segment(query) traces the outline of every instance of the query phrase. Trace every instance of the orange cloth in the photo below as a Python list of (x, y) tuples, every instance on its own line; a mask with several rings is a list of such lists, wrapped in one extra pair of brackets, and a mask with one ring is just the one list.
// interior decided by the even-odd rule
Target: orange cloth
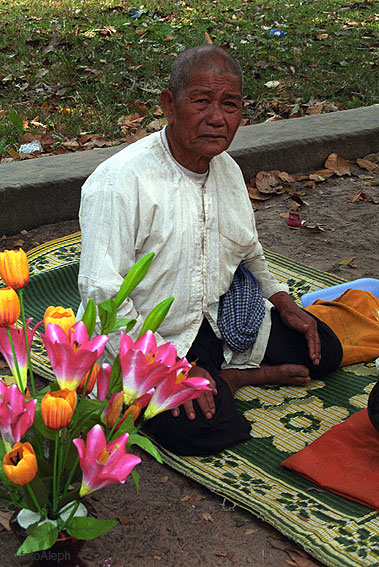
[(335, 426), (301, 451), (285, 460), (280, 464), (309, 480), (330, 491), (367, 506), (379, 510), (379, 434), (370, 422), (366, 408), (354, 414), (344, 422)]
[(343, 295), (332, 301), (317, 300), (305, 309), (327, 324), (335, 333), (341, 342), (343, 349), (343, 357), (340, 366), (344, 366), (374, 359), (379, 357), (379, 299), (369, 292), (355, 289), (348, 289)]

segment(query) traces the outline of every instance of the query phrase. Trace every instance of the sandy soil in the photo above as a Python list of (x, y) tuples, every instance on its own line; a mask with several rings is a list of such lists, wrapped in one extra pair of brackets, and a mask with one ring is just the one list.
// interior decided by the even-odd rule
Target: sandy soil
[[(142, 454), (140, 489), (137, 495), (131, 479), (124, 485), (109, 487), (93, 495), (90, 500), (104, 518), (119, 518), (122, 523), (106, 535), (86, 544), (81, 555), (87, 566), (101, 567), (152, 566), (225, 567), (229, 565), (263, 567), (285, 567), (291, 559), (289, 551), (302, 553), (297, 546), (282, 536), (274, 529), (249, 513), (237, 508), (193, 482)], [(281, 214), (288, 212), (291, 205), (288, 192), (257, 203), (256, 216), (258, 228), (263, 245), (286, 256), (326, 271), (333, 272), (348, 280), (364, 277), (379, 277), (378, 260), (378, 223), (379, 205), (365, 200), (352, 203), (348, 201), (361, 190), (379, 201), (379, 173), (371, 173), (355, 167), (355, 176), (332, 177), (326, 181), (317, 183), (315, 188), (304, 188), (305, 181), (293, 183), (294, 189), (306, 193), (300, 197), (304, 202), (299, 213), (302, 220), (306, 220), (309, 225), (319, 225), (325, 230), (314, 232), (289, 228), (286, 219)], [(77, 222), (72, 221), (43, 227), (0, 240), (0, 249), (22, 246), (26, 249), (48, 240), (78, 230)], [(18, 545), (12, 533), (3, 530), (0, 534), (1, 564), (5, 567), (31, 564), (28, 560), (19, 561), (13, 556)], [(304, 555), (291, 565), (317, 566), (322, 564)], [(371, 175), (372, 179), (362, 178), (357, 175)]]

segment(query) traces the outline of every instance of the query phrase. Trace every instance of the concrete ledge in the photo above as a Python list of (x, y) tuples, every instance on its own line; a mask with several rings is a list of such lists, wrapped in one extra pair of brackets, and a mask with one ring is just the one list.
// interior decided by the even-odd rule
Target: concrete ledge
[[(240, 166), (246, 179), (253, 177), (259, 170), (280, 169), (289, 172), (303, 171), (322, 167), (329, 154), (335, 152), (347, 159), (351, 159), (379, 151), (379, 105), (345, 111), (241, 127), (228, 151)], [(76, 219), (78, 214), (81, 187), (85, 180), (100, 163), (125, 146), (40, 158), (28, 161), (7, 163), (0, 166), (0, 232), (9, 235), (45, 224), (68, 220)]]

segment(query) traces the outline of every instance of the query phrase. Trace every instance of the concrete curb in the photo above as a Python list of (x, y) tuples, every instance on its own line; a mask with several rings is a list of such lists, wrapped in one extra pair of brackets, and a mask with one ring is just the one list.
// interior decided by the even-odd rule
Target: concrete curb
[[(238, 131), (229, 152), (240, 166), (246, 179), (253, 177), (260, 170), (278, 169), (290, 172), (305, 171), (322, 167), (329, 154), (334, 152), (347, 159), (351, 159), (379, 151), (379, 105), (351, 110), (242, 127)], [(12, 235), (23, 229), (30, 229), (45, 224), (76, 219), (78, 214), (81, 187), (85, 180), (100, 163), (125, 146), (40, 158), (28, 161), (8, 163), (0, 165), (0, 234)]]

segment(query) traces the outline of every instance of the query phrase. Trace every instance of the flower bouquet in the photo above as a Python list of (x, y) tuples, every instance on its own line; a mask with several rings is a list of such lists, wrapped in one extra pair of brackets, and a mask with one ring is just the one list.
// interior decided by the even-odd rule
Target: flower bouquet
[[(23, 291), (29, 280), (29, 268), (26, 254), (22, 249), (0, 253), (0, 274), (6, 287), (0, 288), (0, 350), (11, 370), (14, 383), (10, 385), (0, 380), (0, 479), (5, 488), (0, 490), (0, 501), (7, 498), (18, 512), (16, 521), (25, 531), (25, 538), (16, 555), (51, 549), (63, 532), (78, 540), (88, 540), (104, 533), (118, 522), (98, 519), (90, 515), (81, 499), (96, 490), (115, 483), (124, 483), (130, 473), (138, 487), (138, 473), (133, 469), (142, 460), (128, 451), (137, 444), (160, 461), (159, 453), (151, 441), (138, 432), (145, 421), (160, 413), (197, 397), (208, 388), (208, 380), (188, 376), (191, 366), (185, 358), (178, 358), (174, 345), (170, 343), (158, 346), (154, 334), (167, 314), (173, 299), (169, 298), (157, 305), (147, 317), (136, 342), (126, 334), (134, 327), (135, 320), (117, 318), (117, 309), (146, 274), (155, 253), (149, 254), (137, 262), (127, 274), (116, 297), (96, 305), (90, 299), (80, 322), (75, 320), (73, 310), (60, 307), (48, 307), (43, 320), (30, 329), (31, 319), (25, 319)], [(43, 322), (45, 332), (40, 334), (57, 380), (37, 392), (31, 362), (31, 348), (34, 335)], [(121, 330), (119, 353), (112, 366), (98, 363), (111, 333)], [(100, 335), (93, 336), (97, 321), (100, 327)]]

